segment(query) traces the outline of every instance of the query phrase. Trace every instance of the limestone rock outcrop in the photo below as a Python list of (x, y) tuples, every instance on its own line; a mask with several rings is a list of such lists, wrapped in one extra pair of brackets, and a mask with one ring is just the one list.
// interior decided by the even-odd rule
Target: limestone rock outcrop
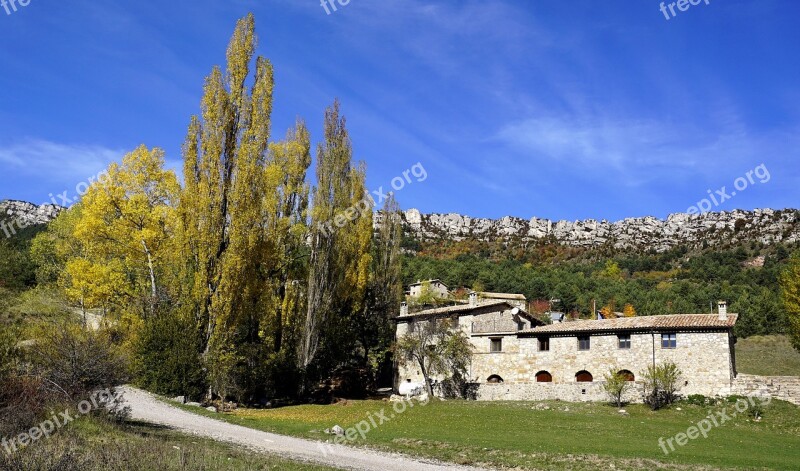
[(507, 240), (534, 241), (546, 239), (565, 245), (590, 248), (609, 244), (616, 248), (646, 247), (662, 252), (681, 244), (693, 246), (702, 244), (715, 245), (721, 242), (735, 243), (745, 241), (757, 241), (768, 245), (777, 242), (796, 242), (800, 237), (800, 211), (792, 209), (779, 210), (757, 209), (752, 211), (738, 210), (699, 214), (675, 213), (663, 219), (650, 216), (624, 219), (614, 222), (603, 220), (554, 221), (534, 217), (528, 220), (509, 216), (496, 220), (471, 217), (454, 213), (446, 214), (423, 214), (416, 209), (409, 209), (402, 214), (406, 233), (420, 240), (435, 240), (439, 239), (462, 240), (468, 239), (485, 240)]

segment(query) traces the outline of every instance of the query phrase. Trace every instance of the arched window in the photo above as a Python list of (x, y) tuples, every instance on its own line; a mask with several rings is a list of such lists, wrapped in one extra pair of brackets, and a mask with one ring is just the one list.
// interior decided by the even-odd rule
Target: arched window
[(576, 373), (576, 381), (579, 382), (592, 382), (593, 378), (592, 374), (587, 371), (583, 370)]
[(497, 383), (502, 383), (505, 381), (498, 375), (495, 374), (488, 377), (487, 380), (488, 383), (499, 384)]
[(618, 372), (617, 375), (622, 376), (627, 380), (625, 381), (635, 381), (635, 376), (631, 371), (623, 369)]
[(536, 373), (536, 382), (539, 382), (548, 383), (552, 382), (552, 376), (549, 372), (545, 371), (540, 371)]

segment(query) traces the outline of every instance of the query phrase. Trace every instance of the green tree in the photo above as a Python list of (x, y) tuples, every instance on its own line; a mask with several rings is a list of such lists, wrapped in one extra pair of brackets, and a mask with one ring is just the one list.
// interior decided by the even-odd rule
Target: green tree
[(201, 399), (206, 387), (202, 360), (200, 356), (200, 336), (196, 330), (186, 328), (193, 325), (193, 319), (184, 319), (185, 315), (178, 310), (170, 310), (148, 319), (135, 340), (133, 364), (137, 385), (159, 394), (171, 396), (182, 395), (196, 399)]
[(654, 410), (660, 409), (673, 403), (677, 398), (677, 392), (679, 388), (679, 381), (682, 373), (675, 363), (671, 362), (666, 362), (661, 364), (649, 367), (644, 376), (646, 392), (645, 402)]
[(433, 393), (431, 378), (441, 375), (448, 379), (456, 377), (465, 378), (471, 358), (473, 347), (465, 333), (459, 329), (454, 327), (449, 319), (430, 319), (432, 320), (413, 321), (409, 324), (408, 332), (397, 340), (395, 347), (395, 354), (398, 361), (401, 365), (412, 364), (419, 367), (424, 379), (427, 393), (432, 397)]
[(630, 387), (631, 383), (626, 376), (614, 371), (612, 368), (604, 377), (605, 382), (603, 385), (604, 389), (612, 403), (614, 403), (617, 407), (621, 408), (623, 404), (623, 400), (622, 399), (625, 393)]

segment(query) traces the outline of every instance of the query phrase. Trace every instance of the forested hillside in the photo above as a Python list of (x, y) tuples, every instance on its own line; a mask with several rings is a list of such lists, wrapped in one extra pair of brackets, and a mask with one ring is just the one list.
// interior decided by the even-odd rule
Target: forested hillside
[(677, 247), (662, 253), (651, 251), (614, 250), (607, 247), (596, 249), (583, 249), (551, 243), (541, 243), (525, 248), (518, 247), (510, 248), (507, 243), (470, 240), (458, 241), (442, 240), (421, 243), (407, 235), (405, 242), (406, 254), (403, 261), (403, 279), (405, 284), (424, 279), (439, 278), (452, 288), (461, 286), (478, 290), (524, 293), (535, 311), (547, 306), (546, 300), (559, 299), (552, 308), (583, 317), (590, 316), (593, 298), (597, 307), (619, 312), (629, 303), (639, 315), (710, 312), (711, 304), (720, 299), (729, 301), (729, 310), (741, 314), (735, 332), (740, 336), (786, 332), (787, 316), (781, 300), (779, 277), (797, 244), (779, 244), (768, 246), (758, 243), (741, 244), (734, 249), (691, 251), (685, 247)]

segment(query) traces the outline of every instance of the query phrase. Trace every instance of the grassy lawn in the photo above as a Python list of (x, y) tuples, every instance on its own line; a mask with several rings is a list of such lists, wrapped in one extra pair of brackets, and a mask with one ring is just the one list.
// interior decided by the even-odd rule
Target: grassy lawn
[(269, 470), (294, 471), (328, 471), (332, 468), (292, 462), (248, 451), (211, 440), (180, 434), (146, 424), (132, 423), (121, 425), (113, 425), (103, 420), (90, 418), (81, 418), (54, 434), (48, 439), (41, 439), (14, 455), (14, 460), (9, 460), (0, 449), (0, 469), (18, 471), (48, 470), (71, 471), (95, 471), (118, 470), (164, 471), (195, 470), (218, 471), (226, 470), (241, 471)]
[(800, 353), (792, 347), (787, 336), (775, 335), (773, 336), (756, 336), (738, 340), (736, 347), (736, 355), (737, 369), (740, 373), (771, 376), (800, 376)]
[[(577, 404), (554, 401), (544, 403), (447, 401), (415, 406), (368, 432), (365, 439), (358, 438), (352, 444), (435, 458), (465, 464), (505, 466), (526, 469), (721, 469), (735, 468), (754, 469), (797, 469), (800, 464), (800, 407), (775, 400), (766, 407), (763, 421), (753, 422), (744, 413), (711, 431), (706, 439), (699, 437), (666, 456), (659, 446), (658, 437), (670, 438), (715, 411), (724, 410), (724, 406), (704, 407), (682, 404), (669, 410), (653, 412), (641, 405), (627, 406), (628, 416), (623, 416), (613, 407), (601, 404)], [(268, 410), (243, 409), (230, 414), (215, 414), (193, 408), (189, 410), (261, 430), (322, 440), (331, 440), (322, 431), (337, 424), (347, 429), (371, 415), (379, 422), (376, 415), (382, 409), (388, 418), (394, 413), (391, 403), (380, 401), (349, 401), (344, 405), (317, 406), (307, 405)], [(550, 410), (538, 410), (546, 405)]]

